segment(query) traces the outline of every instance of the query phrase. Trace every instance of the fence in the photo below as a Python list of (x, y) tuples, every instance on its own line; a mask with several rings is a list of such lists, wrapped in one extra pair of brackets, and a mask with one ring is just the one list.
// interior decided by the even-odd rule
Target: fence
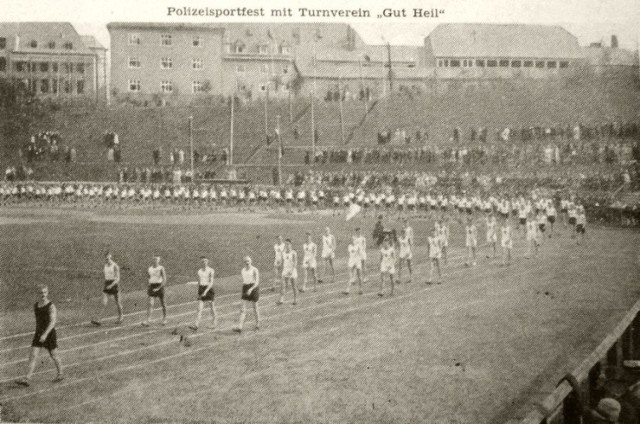
[[(590, 404), (597, 382), (603, 375), (607, 367), (611, 366), (621, 369), (624, 361), (639, 358), (640, 354), (640, 301), (637, 301), (618, 324), (589, 356), (571, 373), (579, 383), (581, 387), (585, 404)], [(567, 424), (580, 423), (581, 421), (571, 399), (572, 389), (568, 382), (563, 381), (556, 388), (542, 403), (538, 405), (538, 409), (530, 412), (519, 424)]]

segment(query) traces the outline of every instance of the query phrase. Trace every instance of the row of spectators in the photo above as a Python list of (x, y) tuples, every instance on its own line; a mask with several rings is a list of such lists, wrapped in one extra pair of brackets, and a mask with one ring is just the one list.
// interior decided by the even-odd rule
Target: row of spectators
[(361, 147), (339, 148), (317, 148), (314, 155), (309, 149), (305, 154), (305, 164), (315, 163), (320, 164), (388, 164), (453, 162), (467, 165), (476, 164), (502, 164), (513, 162), (532, 164), (560, 164), (619, 163), (624, 164), (640, 160), (640, 142), (626, 143), (607, 140), (580, 141), (579, 142), (536, 144), (518, 144), (464, 147), (457, 148), (451, 147), (426, 146), (411, 148), (367, 148)]
[[(195, 148), (193, 152), (194, 163), (216, 163), (218, 162), (227, 164), (229, 156), (229, 151), (226, 147), (218, 150), (214, 149), (208, 152), (202, 153)], [(173, 148), (168, 155), (170, 165), (183, 165), (190, 162), (189, 152), (183, 149)], [(162, 149), (159, 147), (152, 151), (152, 158), (154, 165), (158, 165), (161, 163), (163, 155)]]
[(27, 163), (49, 160), (55, 162), (59, 161), (74, 162), (77, 160), (77, 152), (75, 147), (63, 143), (62, 138), (58, 132), (49, 131), (45, 131), (31, 136), (28, 142), (23, 148), (19, 150), (19, 156), (26, 159)]

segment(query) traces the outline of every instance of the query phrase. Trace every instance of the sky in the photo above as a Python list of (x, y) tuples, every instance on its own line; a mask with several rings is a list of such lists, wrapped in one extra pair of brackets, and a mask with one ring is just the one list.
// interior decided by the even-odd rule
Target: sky
[[(276, 18), (220, 18), (167, 16), (168, 7), (183, 7), (220, 9), (241, 7), (254, 8), (291, 8), (295, 11), (302, 7), (313, 9), (366, 9), (371, 10), (372, 18), (323, 18), (322, 21), (346, 22), (351, 24), (369, 44), (380, 44), (388, 41), (394, 44), (422, 45), (425, 36), (439, 23), (450, 22), (518, 23), (560, 25), (576, 36), (581, 45), (602, 41), (609, 45), (612, 33), (617, 35), (621, 47), (636, 50), (640, 36), (640, 0), (429, 0), (367, 0), (288, 0), (152, 0), (0, 0), (1, 21), (70, 21), (82, 35), (94, 35), (105, 47), (109, 48), (109, 36), (105, 24), (112, 21), (207, 23), (239, 22), (246, 21), (262, 22), (269, 20), (276, 22)], [(420, 18), (375, 18), (387, 7), (397, 10), (405, 9), (408, 16), (414, 8), (445, 10), (443, 14), (434, 19)], [(305, 22), (305, 18), (295, 17), (279, 18), (281, 22)]]

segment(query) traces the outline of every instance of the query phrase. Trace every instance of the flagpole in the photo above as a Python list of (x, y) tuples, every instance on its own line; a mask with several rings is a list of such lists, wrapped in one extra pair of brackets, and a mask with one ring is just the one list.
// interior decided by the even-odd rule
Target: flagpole
[(282, 186), (282, 151), (283, 147), (282, 143), (282, 139), (280, 135), (280, 115), (276, 115), (276, 132), (278, 139), (278, 160), (277, 164), (278, 168), (278, 183), (279, 187)]
[(345, 144), (344, 122), (343, 100), (342, 80), (342, 76), (339, 76), (338, 79), (339, 80), (338, 84), (339, 100), (340, 118), (341, 134), (341, 138), (342, 144)]
[(266, 84), (266, 91), (264, 103), (264, 125), (265, 135), (268, 135), (268, 109), (269, 91), (270, 81), (268, 80)]
[(234, 118), (235, 96), (235, 91), (232, 95), (231, 104), (230, 128), (229, 154), (228, 163), (229, 165), (233, 165), (233, 160), (234, 138)]
[(358, 59), (359, 65), (360, 76), (364, 99), (365, 111), (365, 115), (369, 114), (368, 113), (368, 96), (366, 91), (366, 87), (365, 87), (363, 74), (362, 69), (362, 65), (361, 58), (360, 55)]
[(317, 41), (314, 39), (313, 48), (313, 87), (311, 95), (311, 126), (312, 148), (312, 154), (313, 160), (315, 160), (316, 140), (315, 120), (314, 111), (314, 107), (316, 91), (316, 81), (317, 77), (316, 68), (316, 45)]
[(188, 120), (189, 126), (189, 132), (190, 154), (190, 165), (192, 177), (192, 182), (195, 178), (194, 169), (194, 157), (193, 136), (193, 116), (189, 116)]

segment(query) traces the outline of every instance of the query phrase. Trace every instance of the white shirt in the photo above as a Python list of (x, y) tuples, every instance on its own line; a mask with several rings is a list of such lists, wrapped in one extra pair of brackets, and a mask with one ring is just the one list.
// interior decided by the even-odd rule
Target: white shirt
[(207, 266), (206, 268), (198, 270), (199, 284), (201, 286), (208, 286), (213, 283), (214, 277), (214, 269), (210, 267)]
[(259, 273), (257, 268), (251, 265), (248, 269), (246, 268), (242, 268), (241, 273), (242, 278), (244, 286), (245, 285), (253, 285), (257, 283), (259, 277)]
[(164, 271), (164, 267), (161, 265), (157, 267), (151, 265), (148, 269), (149, 279), (149, 284), (161, 284), (163, 281), (163, 275), (165, 275)]

